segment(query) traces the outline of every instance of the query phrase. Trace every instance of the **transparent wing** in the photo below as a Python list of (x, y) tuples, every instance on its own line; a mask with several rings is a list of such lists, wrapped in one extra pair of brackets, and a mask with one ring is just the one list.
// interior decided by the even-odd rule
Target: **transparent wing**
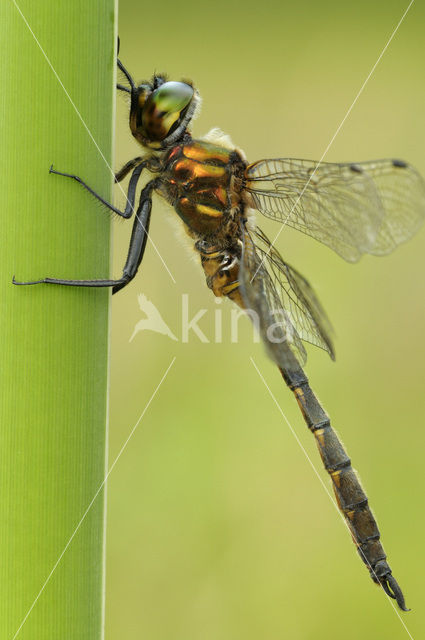
[(399, 160), (379, 160), (370, 162), (337, 164), (331, 163), (318, 163), (313, 161), (292, 159), (259, 160), (247, 167), (245, 188), (252, 206), (266, 216), (308, 234), (331, 248), (348, 261), (355, 262), (364, 254), (385, 255), (413, 236), (423, 222), (425, 215), (425, 182), (413, 167)]
[(247, 308), (253, 312), (253, 321), (257, 323), (257, 327), (270, 354), (280, 367), (289, 368), (293, 365), (293, 353), (301, 366), (306, 361), (306, 352), (301, 341), (307, 341), (327, 351), (333, 359), (334, 353), (331, 336), (332, 329), (325, 313), (307, 280), (285, 262), (261, 229), (257, 228), (243, 229), (243, 245), (241, 265), (239, 277), (242, 295)]

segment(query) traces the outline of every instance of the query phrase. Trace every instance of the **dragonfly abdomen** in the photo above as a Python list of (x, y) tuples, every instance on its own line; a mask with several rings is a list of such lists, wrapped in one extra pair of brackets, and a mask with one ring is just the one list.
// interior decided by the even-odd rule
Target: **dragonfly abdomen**
[(228, 297), (241, 307), (245, 307), (242, 297), (239, 290), (240, 286), (239, 276), (240, 264), (240, 248), (238, 244), (231, 248), (223, 249), (211, 245), (206, 240), (195, 243), (195, 249), (199, 252), (201, 259), (201, 264), (204, 270), (207, 284), (213, 292), (215, 296), (220, 297), (224, 296)]
[(387, 594), (396, 599), (398, 604), (403, 610), (407, 610), (404, 601), (403, 595), (397, 583), (393, 577), (389, 566), (386, 561), (386, 555), (380, 541), (380, 533), (375, 519), (369, 506), (367, 497), (354, 470), (351, 465), (351, 461), (337, 435), (330, 424), (330, 420), (309, 385), (308, 379), (300, 367), (295, 366), (293, 370), (286, 370), (280, 369), (285, 381), (295, 396), (307, 425), (314, 435), (324, 466), (331, 478), (338, 505), (344, 516), (360, 556), (368, 568), (374, 582), (382, 585)]

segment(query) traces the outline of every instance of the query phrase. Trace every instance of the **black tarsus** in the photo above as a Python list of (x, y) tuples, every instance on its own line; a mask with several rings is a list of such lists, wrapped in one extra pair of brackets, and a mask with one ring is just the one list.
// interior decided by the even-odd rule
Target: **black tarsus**
[(133, 174), (130, 179), (127, 194), (126, 210), (122, 211), (107, 201), (97, 193), (84, 181), (80, 177), (76, 175), (58, 171), (54, 169), (52, 164), (49, 170), (50, 173), (73, 179), (82, 186), (98, 200), (116, 214), (126, 219), (130, 218), (134, 209), (135, 194), (138, 181), (143, 170), (147, 164), (142, 158), (138, 157), (126, 163), (115, 175), (115, 182), (119, 182), (134, 168)]
[(112, 287), (113, 294), (125, 287), (135, 276), (143, 257), (146, 245), (148, 234), (152, 204), (152, 192), (156, 185), (156, 178), (147, 184), (142, 191), (140, 197), (139, 206), (135, 216), (127, 259), (123, 269), (123, 274), (121, 278), (117, 280), (70, 280), (47, 278), (35, 281), (23, 282), (16, 281), (14, 275), (12, 282), (16, 285), (53, 284), (72, 286), (80, 286), (96, 288), (103, 287)]
[[(116, 87), (117, 89), (131, 94), (131, 90), (127, 87), (121, 84), (117, 84)], [(119, 55), (120, 47), (120, 39), (118, 35), (117, 37), (117, 56)], [(128, 75), (126, 74), (127, 78), (129, 74)]]
[(116, 86), (117, 89), (126, 92), (130, 94), (134, 93), (136, 89), (134, 82), (130, 74), (118, 58), (119, 53), (120, 49), (120, 39), (118, 35), (117, 40), (117, 66), (122, 72), (125, 76), (130, 85), (130, 89), (124, 86), (123, 84), (119, 83)]
[(117, 89), (128, 93), (131, 94), (131, 90), (123, 85), (121, 84), (117, 84), (116, 87)]
[[(156, 178), (147, 183), (140, 195), (139, 205), (133, 226), (126, 263), (125, 263), (122, 277), (118, 280), (105, 279), (93, 280), (69, 280), (50, 278), (45, 278), (40, 280), (23, 282), (16, 280), (14, 275), (12, 281), (14, 285), (56, 284), (72, 286), (97, 287), (113, 287), (113, 295), (128, 284), (135, 276), (144, 254), (148, 233), (152, 203), (152, 192), (157, 183)], [(115, 174), (115, 182), (120, 182), (129, 172), (133, 170), (129, 183), (125, 210), (121, 211), (98, 194), (77, 175), (56, 171), (51, 164), (49, 172), (73, 179), (80, 184), (105, 206), (118, 215), (127, 219), (133, 215), (137, 184), (143, 170), (147, 166), (148, 162), (139, 157), (128, 162), (120, 171)], [(130, 89), (118, 83), (117, 88), (135, 96), (136, 88), (131, 76), (119, 59), (117, 59), (118, 68), (122, 71), (130, 85)], [(118, 36), (117, 47), (119, 53), (120, 41)]]
[(131, 75), (130, 74), (124, 66), (119, 59), (117, 59), (117, 63), (118, 67), (122, 72), (125, 76), (130, 84), (131, 92), (132, 93), (136, 91), (136, 88), (133, 80)]

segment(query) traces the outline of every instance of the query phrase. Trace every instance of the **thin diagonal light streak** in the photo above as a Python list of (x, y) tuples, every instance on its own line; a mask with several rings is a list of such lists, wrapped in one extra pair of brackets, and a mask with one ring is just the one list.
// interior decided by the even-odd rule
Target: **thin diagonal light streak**
[[(302, 451), (320, 482), (341, 519), (351, 535), (348, 525), (339, 509), (337, 504), (321, 476), (315, 465), (308, 454), (295, 431), (282, 409), (259, 369), (252, 356), (250, 356), (250, 359), (259, 376), (281, 415), (287, 424), (291, 432)], [(392, 600), (385, 591), (386, 590), (382, 589), (393, 609), (411, 640), (414, 640), (407, 627), (396, 608)], [(377, 578), (375, 572), (360, 547), (358, 548), (370, 570), (375, 576)]]
[(316, 172), (322, 163), (325, 157), (348, 117), (358, 100), (367, 84), (398, 30), (404, 20), (414, 1), (415, 0), (411, 0), (377, 59), (363, 83), (349, 108), (336, 130), (318, 162), (301, 192), (282, 224), (279, 230), (267, 251), (267, 253), (262, 257), (261, 261), (250, 281), (251, 284), (264, 262), (264, 259), (268, 256), (271, 250), (274, 246), (282, 231), (302, 197), (305, 191), (308, 187)]
[(57, 568), (70, 545), (92, 507), (108, 478), (133, 435), (161, 386), (167, 376), (177, 357), (173, 358), (147, 403), (116, 457), (94, 495), (63, 549), (38, 593), (31, 605), (14, 635), (12, 640), (16, 640), (20, 632)]
[[(115, 178), (115, 174), (85, 121), (60, 78), (52, 64), (47, 54), (40, 43), (23, 13), (15, 0), (11, 0), (31, 34), (58, 82), (63, 90), (73, 108), (104, 162), (110, 171), (113, 177)], [(146, 234), (154, 249), (173, 282), (176, 285), (176, 281), (163, 258), (156, 245), (137, 214), (136, 212), (134, 217), (136, 217), (143, 230)], [(127, 202), (129, 202), (126, 194), (120, 183), (116, 183), (124, 196)], [(134, 206), (130, 209), (134, 212)]]

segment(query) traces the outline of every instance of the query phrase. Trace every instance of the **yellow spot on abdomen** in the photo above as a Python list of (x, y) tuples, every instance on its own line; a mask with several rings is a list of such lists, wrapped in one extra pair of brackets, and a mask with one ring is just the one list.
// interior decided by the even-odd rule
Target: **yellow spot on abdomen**
[(340, 486), (340, 477), (341, 471), (339, 470), (335, 471), (332, 471), (330, 474), (333, 481), (335, 485), (339, 488)]
[(326, 431), (323, 429), (318, 429), (314, 431), (314, 435), (321, 447), (324, 447), (325, 443), (324, 432)]

